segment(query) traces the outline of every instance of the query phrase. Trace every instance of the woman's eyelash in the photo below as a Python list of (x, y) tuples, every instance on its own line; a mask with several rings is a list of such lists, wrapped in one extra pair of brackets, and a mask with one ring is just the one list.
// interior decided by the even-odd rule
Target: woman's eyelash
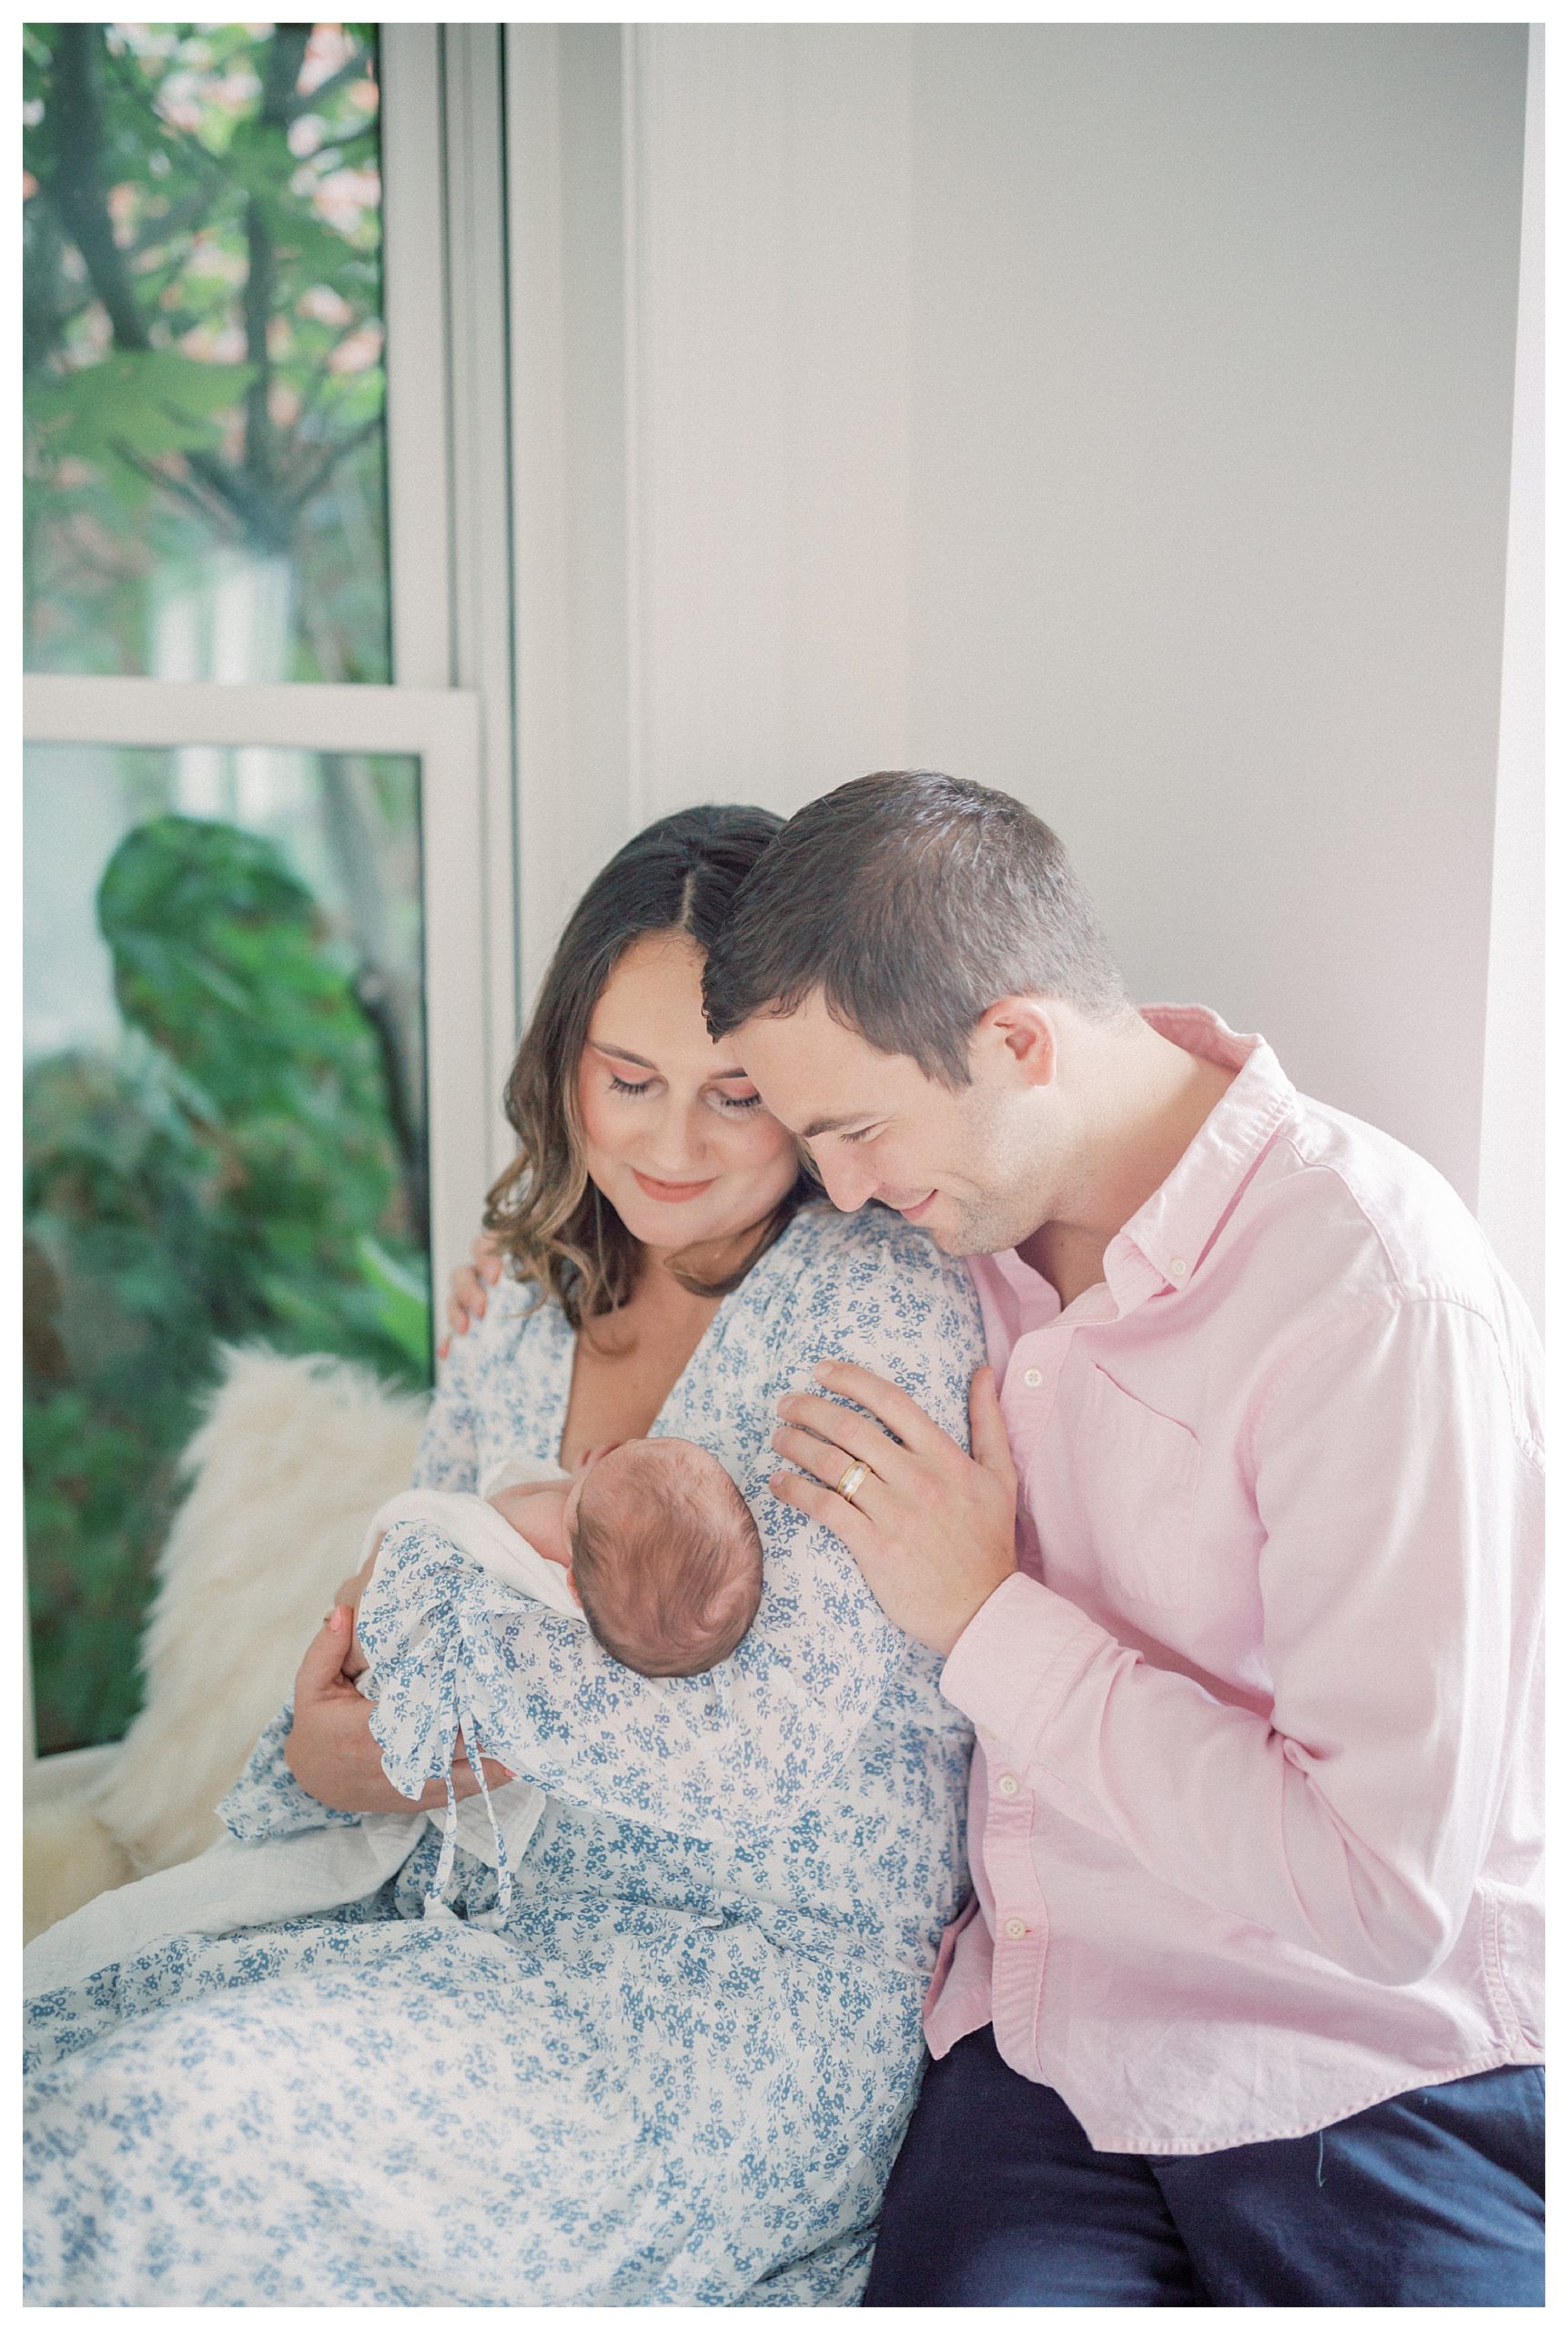
[[(762, 1095), (738, 1096), (721, 1094), (717, 1098), (724, 1110), (739, 1113), (752, 1110), (762, 1106)], [(644, 1094), (651, 1087), (652, 1078), (641, 1082), (629, 1081), (611, 1071), (609, 1079), (612, 1090), (631, 1096)]]
[(844, 1145), (855, 1145), (868, 1139), (874, 1128), (868, 1126), (853, 1132), (845, 1133), (839, 1136)]

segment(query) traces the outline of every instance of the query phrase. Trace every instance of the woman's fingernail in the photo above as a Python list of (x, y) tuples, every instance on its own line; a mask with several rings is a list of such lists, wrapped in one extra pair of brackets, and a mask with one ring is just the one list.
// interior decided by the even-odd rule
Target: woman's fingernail
[(450, 1352), (450, 1335), (437, 1346), (437, 1356), (439, 1361), (444, 1361)]

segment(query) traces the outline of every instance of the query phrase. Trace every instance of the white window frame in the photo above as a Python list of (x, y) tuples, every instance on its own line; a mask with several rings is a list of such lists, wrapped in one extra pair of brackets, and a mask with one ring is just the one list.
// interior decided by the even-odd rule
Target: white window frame
[[(406, 24), (381, 25), (383, 250), (393, 676), (398, 688), (467, 689), (479, 700), (479, 832), (470, 906), (484, 929), (484, 978), (476, 999), (491, 1093), (500, 1096), (514, 1055), (520, 1028), (521, 935), (515, 688), (505, 191), (507, 166), (500, 25)], [(492, 1180), (516, 1150), (498, 1104), (472, 1123)]]
[(472, 1241), (483, 1191), (515, 1151), (499, 1103), (519, 1033), (521, 963), (513, 683), (504, 125), (500, 25), (411, 24), (380, 26), (383, 262), (392, 682), (389, 685), (242, 684), (30, 674), (24, 683), (25, 741), (170, 745), (193, 743), (415, 754), (426, 764), (422, 794), (432, 1258), (437, 1288)]
[[(499, 1101), (519, 1033), (521, 954), (514, 723), (504, 138), (498, 25), (380, 26), (387, 459), (392, 684), (386, 685), (250, 684), (37, 674), (24, 679), (24, 742), (176, 748), (195, 745), (397, 755), (419, 759), (433, 1331), (438, 1333), (444, 1285), (475, 1235), (486, 1188), (515, 1151)], [(112, 1749), (66, 1751), (37, 1761), (32, 1712), (29, 1627), (24, 1623), (26, 1670), (25, 1752), (40, 1801)]]

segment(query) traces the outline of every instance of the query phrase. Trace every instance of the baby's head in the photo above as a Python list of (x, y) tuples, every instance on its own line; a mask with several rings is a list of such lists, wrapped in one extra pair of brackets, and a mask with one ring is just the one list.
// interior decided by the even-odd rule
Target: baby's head
[(648, 1677), (695, 1676), (728, 1657), (746, 1632), (759, 1606), (762, 1584), (761, 1540), (748, 1506), (724, 1467), (709, 1452), (686, 1440), (658, 1438), (622, 1442), (601, 1454), (579, 1481), (564, 1512), (574, 1588), (596, 1639), (620, 1662)]

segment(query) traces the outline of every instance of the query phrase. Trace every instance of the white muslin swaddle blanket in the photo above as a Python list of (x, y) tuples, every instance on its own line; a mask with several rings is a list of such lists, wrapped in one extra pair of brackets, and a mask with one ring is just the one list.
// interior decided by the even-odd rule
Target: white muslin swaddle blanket
[[(447, 1846), (425, 1915), (451, 1919), (440, 1895), (458, 1845), (503, 1874), (502, 1906), (474, 1922), (494, 1925), (505, 1918), (507, 1868), (517, 1864), (538, 1828), (547, 1798), (532, 1782), (519, 1778), (499, 1788), (430, 1812), (364, 1815), (356, 1821), (245, 1841), (226, 1836), (196, 1859), (101, 1895), (35, 1939), (24, 1952), (25, 1995), (31, 1998), (142, 1953), (182, 1933), (218, 1934), (331, 1910), (374, 1891), (402, 1865), (429, 1821), (444, 1829)], [(484, 1500), (505, 1486), (568, 1477), (553, 1465), (507, 1458), (482, 1477), (480, 1494), (423, 1490), (405, 1491), (381, 1505), (366, 1528), (361, 1562), (385, 1531), (400, 1519), (429, 1521), (499, 1584), (585, 1624), (562, 1567), (541, 1555)]]
[[(581, 1622), (583, 1616), (562, 1566), (543, 1557), (486, 1501), (503, 1488), (568, 1478), (559, 1467), (528, 1459), (508, 1457), (483, 1474), (477, 1494), (415, 1489), (400, 1493), (379, 1507), (367, 1526), (360, 1556), (362, 1565), (379, 1537), (397, 1521), (427, 1521), (435, 1526), (498, 1583)], [(490, 1796), (463, 1798), (450, 1818), (448, 1809), (433, 1810), (422, 1817), (446, 1829), (450, 1839), (493, 1869), (500, 1865), (496, 1833), (504, 1843), (507, 1859), (514, 1865), (530, 1842), (544, 1808), (545, 1794), (531, 1782), (519, 1778)], [(370, 1677), (359, 1677), (360, 1691), (368, 1691)]]

